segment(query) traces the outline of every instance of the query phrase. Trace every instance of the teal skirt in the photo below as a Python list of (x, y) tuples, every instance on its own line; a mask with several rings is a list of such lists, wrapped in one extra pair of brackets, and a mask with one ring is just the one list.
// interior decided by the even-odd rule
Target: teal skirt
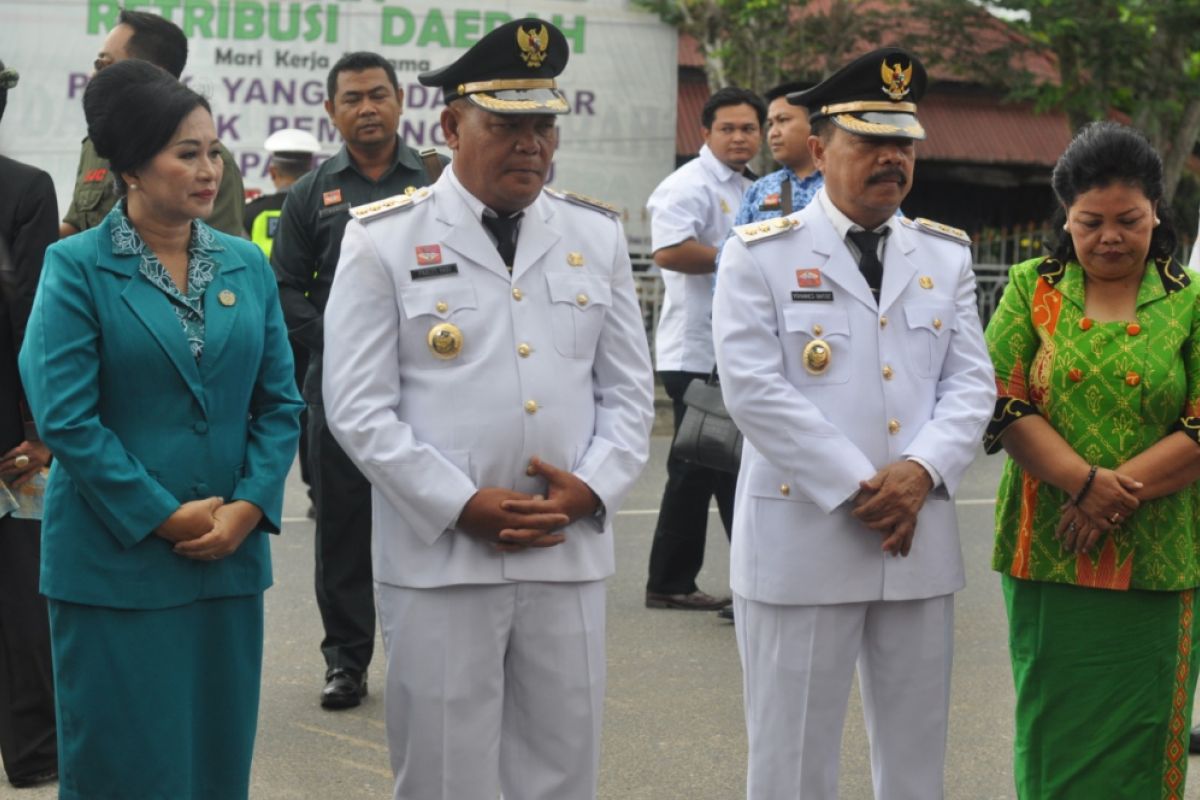
[(263, 631), (263, 595), (209, 599), (162, 610), (130, 610), (88, 606), (50, 599), (49, 606), (58, 724), (60, 800), (237, 800), (247, 798), (260, 692)]
[(1113, 591), (1017, 579), (1004, 574), (1002, 580), (1009, 621), (1009, 640), (1016, 695), (1014, 772), (1018, 797), (1024, 800), (1122, 800), (1179, 799), (1184, 796), (1192, 702), (1200, 659), (1194, 592)]

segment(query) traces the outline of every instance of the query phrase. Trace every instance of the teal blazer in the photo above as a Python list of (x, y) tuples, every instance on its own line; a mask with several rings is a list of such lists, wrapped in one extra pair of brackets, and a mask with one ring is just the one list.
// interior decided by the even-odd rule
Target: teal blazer
[[(117, 608), (161, 609), (206, 598), (258, 594), (272, 583), (267, 532), (279, 532), (285, 479), (296, 451), (301, 406), (274, 277), (260, 249), (250, 242), (212, 231), (218, 246), (216, 275), (204, 294), (206, 337), (201, 360), (195, 360), (168, 298), (141, 274), (137, 255), (117, 255), (112, 252), (111, 214), (98, 226), (49, 247), (19, 361), (22, 378), (40, 435), (55, 456), (46, 491), (42, 537), (41, 591), (52, 599)], [(233, 555), (210, 563), (175, 555), (169, 542), (152, 533), (182, 502), (213, 496), (255, 503), (263, 512), (262, 522)]]

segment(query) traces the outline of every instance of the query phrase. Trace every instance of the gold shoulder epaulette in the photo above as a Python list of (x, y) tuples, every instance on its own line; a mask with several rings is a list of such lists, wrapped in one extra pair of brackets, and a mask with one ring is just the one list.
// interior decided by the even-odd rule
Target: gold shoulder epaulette
[(609, 203), (584, 195), (569, 191), (554, 189), (550, 187), (545, 187), (545, 191), (552, 196), (580, 206), (587, 207), (613, 217), (617, 217), (621, 215), (620, 209)]
[(754, 222), (734, 227), (734, 231), (740, 240), (747, 245), (768, 239), (789, 231), (799, 228), (804, 224), (801, 220), (793, 216), (789, 216), (758, 222)]
[(430, 196), (432, 192), (428, 187), (416, 188), (410, 187), (411, 191), (407, 190), (403, 193), (362, 205), (351, 208), (350, 213), (354, 218), (363, 221), (381, 217), (396, 211), (411, 208)]
[(903, 220), (912, 223), (909, 227), (934, 235), (956, 241), (967, 246), (971, 245), (971, 237), (963, 230), (924, 218), (917, 218), (913, 220)]

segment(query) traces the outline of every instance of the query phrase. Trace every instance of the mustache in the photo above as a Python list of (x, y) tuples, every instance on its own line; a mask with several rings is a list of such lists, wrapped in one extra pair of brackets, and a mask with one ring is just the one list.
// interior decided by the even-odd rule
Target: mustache
[(902, 187), (906, 185), (908, 181), (907, 175), (900, 168), (888, 168), (873, 174), (868, 178), (867, 185), (894, 180)]

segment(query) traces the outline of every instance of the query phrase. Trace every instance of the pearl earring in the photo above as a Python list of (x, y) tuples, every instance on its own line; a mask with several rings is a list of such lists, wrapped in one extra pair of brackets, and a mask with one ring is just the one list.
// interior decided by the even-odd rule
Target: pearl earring
[(1159, 225), (1161, 221), (1157, 216), (1155, 216), (1153, 221), (1155, 226)]
[(136, 190), (139, 188), (137, 184), (133, 183), (129, 184), (129, 186), (130, 190)]
[(1065, 231), (1069, 231), (1069, 227), (1068, 223), (1064, 222), (1062, 229)]

